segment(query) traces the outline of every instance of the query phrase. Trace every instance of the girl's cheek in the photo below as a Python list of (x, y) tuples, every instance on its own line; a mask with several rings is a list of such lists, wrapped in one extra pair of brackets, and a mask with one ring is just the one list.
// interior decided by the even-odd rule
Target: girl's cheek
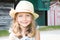
[(17, 18), (17, 22), (18, 22), (22, 19), (19, 18)]
[(32, 20), (32, 18), (30, 17), (26, 18), (29, 20)]

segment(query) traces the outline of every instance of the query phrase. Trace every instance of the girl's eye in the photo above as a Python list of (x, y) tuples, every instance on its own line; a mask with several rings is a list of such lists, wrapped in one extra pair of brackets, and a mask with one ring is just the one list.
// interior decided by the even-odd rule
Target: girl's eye
[(19, 15), (19, 17), (22, 17), (22, 15)]
[(31, 16), (29, 15), (25, 15), (29, 17)]

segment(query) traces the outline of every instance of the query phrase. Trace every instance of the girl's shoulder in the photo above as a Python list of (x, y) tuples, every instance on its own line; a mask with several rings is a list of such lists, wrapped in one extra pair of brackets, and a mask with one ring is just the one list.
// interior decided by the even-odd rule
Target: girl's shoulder
[(15, 32), (14, 34), (12, 28), (10, 28), (9, 31), (10, 35), (9, 33), (9, 40), (19, 40), (19, 39), (16, 35), (15, 37)]
[(40, 26), (38, 26), (40, 25), (36, 26), (37, 31), (38, 30)]
[(26, 37), (28, 36), (23, 37), (20, 39), (17, 37), (12, 33), (9, 35), (9, 39), (12, 40), (35, 40), (35, 37), (30, 37), (32, 38)]
[(40, 33), (39, 26), (37, 26), (35, 38), (35, 40), (40, 40)]
[(21, 40), (25, 39), (28, 40), (26, 39), (31, 40), (35, 40), (35, 37), (32, 37), (30, 38), (26, 36), (20, 39), (17, 37), (15, 35), (12, 30), (12, 28), (10, 28), (9, 31), (10, 35), (9, 33), (9, 39), (14, 40)]
[(40, 33), (39, 26), (37, 26), (36, 29), (36, 33)]
[[(12, 28), (10, 28), (9, 31), (10, 35), (9, 36), (10, 39), (14, 39), (17, 40), (15, 39), (20, 40), (21, 40), (25, 38), (29, 39), (30, 40), (35, 40), (35, 37), (27, 38), (29, 37), (24, 37), (21, 39), (19, 39), (17, 38), (13, 32)], [(39, 29), (38, 31), (39, 27), (38, 25), (36, 28), (36, 36), (39, 32)]]

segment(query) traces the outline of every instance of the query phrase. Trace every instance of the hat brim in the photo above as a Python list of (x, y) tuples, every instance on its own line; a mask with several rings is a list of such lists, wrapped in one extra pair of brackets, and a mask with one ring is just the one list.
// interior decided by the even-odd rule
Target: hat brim
[[(16, 10), (12, 9), (11, 8), (9, 15), (13, 18), (14, 18), (16, 13), (17, 13)], [(40, 16), (36, 13), (31, 13), (34, 17), (34, 19), (36, 19)], [(24, 12), (24, 11), (23, 10), (23, 12)]]

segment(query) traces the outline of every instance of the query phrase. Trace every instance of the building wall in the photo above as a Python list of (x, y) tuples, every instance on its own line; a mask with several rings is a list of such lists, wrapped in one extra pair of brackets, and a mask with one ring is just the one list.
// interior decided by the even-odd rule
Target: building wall
[(56, 25), (60, 25), (60, 7), (59, 2), (54, 3), (56, 4), (51, 5), (49, 10), (48, 11), (48, 26)]
[(2, 29), (6, 29), (11, 26), (8, 25), (10, 25), (11, 17), (10, 18), (9, 13), (10, 9), (14, 7), (14, 5), (15, 4), (11, 3), (6, 2), (8, 3), (2, 2), (0, 2), (0, 31)]

